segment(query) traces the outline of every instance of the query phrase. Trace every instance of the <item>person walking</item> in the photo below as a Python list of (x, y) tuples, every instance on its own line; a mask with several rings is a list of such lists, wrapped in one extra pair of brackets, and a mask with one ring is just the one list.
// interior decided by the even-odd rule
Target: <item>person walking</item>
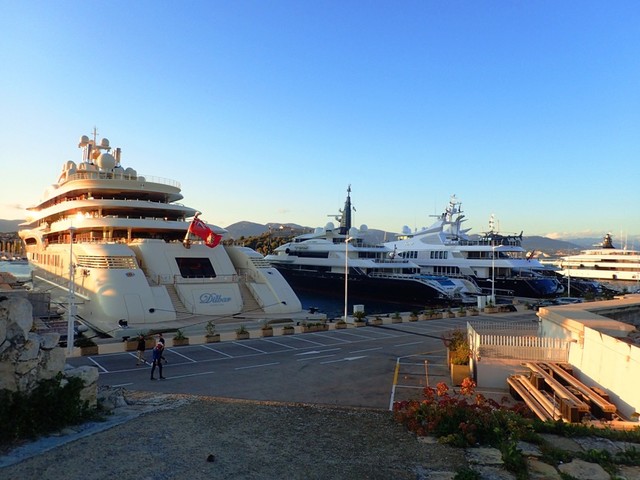
[(157, 365), (159, 373), (159, 379), (165, 379), (163, 372), (162, 363), (164, 347), (163, 343), (158, 342), (154, 348), (152, 352), (152, 366), (150, 379), (155, 381), (154, 373)]
[(136, 365), (138, 366), (146, 363), (144, 356), (144, 354), (146, 347), (146, 341), (144, 337), (141, 333), (138, 337), (137, 350), (137, 361)]

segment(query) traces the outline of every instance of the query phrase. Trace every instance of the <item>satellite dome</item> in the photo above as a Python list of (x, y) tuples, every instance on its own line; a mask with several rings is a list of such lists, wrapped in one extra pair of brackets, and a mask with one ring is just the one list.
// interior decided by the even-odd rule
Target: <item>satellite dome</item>
[(402, 229), (402, 234), (411, 234), (411, 230), (410, 227), (405, 225)]
[(348, 234), (352, 237), (358, 235), (358, 229), (355, 227), (351, 227), (349, 230)]
[(102, 138), (100, 144), (101, 147), (106, 148), (110, 148), (109, 140), (106, 138)]
[(100, 169), (105, 170), (110, 170), (114, 168), (116, 164), (116, 160), (111, 154), (107, 153), (103, 153), (98, 156), (96, 163)]
[(328, 231), (332, 231), (336, 228), (335, 227), (333, 223), (334, 222), (328, 222), (325, 226), (325, 230)]
[(366, 224), (362, 224), (360, 227), (360, 231), (363, 232), (367, 232), (368, 230), (368, 226)]
[(89, 142), (89, 137), (85, 135), (82, 135), (79, 140), (79, 145), (77, 146), (81, 147), (87, 145)]

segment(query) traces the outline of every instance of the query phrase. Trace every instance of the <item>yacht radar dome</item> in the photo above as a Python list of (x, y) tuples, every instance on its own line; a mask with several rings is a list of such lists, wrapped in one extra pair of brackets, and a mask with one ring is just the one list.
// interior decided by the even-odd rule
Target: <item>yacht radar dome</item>
[(96, 163), (100, 169), (105, 170), (110, 170), (114, 168), (116, 164), (116, 160), (111, 154), (107, 153), (103, 153), (98, 156)]
[(100, 143), (100, 147), (104, 149), (110, 149), (110, 144), (108, 139), (106, 138), (102, 138)]
[(89, 137), (85, 135), (82, 135), (79, 140), (78, 148), (79, 147), (81, 147), (86, 146), (89, 142)]
[(363, 232), (367, 232), (368, 230), (368, 226), (366, 224), (362, 224), (360, 227), (360, 231)]
[(335, 226), (333, 222), (328, 222), (325, 226), (325, 230), (328, 231), (333, 231), (335, 228)]

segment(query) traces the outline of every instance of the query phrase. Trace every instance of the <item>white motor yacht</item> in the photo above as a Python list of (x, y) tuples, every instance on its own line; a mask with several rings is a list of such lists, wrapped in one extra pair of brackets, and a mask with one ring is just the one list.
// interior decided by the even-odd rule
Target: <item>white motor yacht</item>
[(490, 231), (478, 237), (472, 238), (468, 233), (470, 229), (462, 229), (462, 222), (465, 221), (460, 201), (453, 194), (448, 206), (432, 225), (413, 233), (405, 227), (401, 236), (395, 241), (384, 243), (388, 248), (396, 250), (400, 256), (417, 264), (426, 272), (435, 275), (445, 275), (454, 278), (460, 277), (473, 278), (486, 294), (527, 298), (537, 298), (554, 297), (563, 291), (563, 287), (552, 272), (525, 251), (521, 244), (522, 235), (501, 235), (490, 226)]
[(98, 143), (95, 132), (92, 139), (83, 135), (78, 145), (83, 154), (81, 162), (65, 161), (57, 181), (47, 189), (41, 201), (29, 209), (29, 217), (18, 232), (24, 242), (28, 259), (35, 268), (35, 279), (51, 288), (64, 289), (75, 317), (95, 330), (111, 336), (129, 336), (132, 328), (138, 331), (175, 328), (189, 324), (186, 318), (200, 315), (218, 319), (239, 314), (264, 318), (272, 316), (286, 318), (302, 311), (299, 300), (284, 278), (255, 251), (242, 247), (216, 245), (227, 230), (207, 224), (199, 218), (196, 210), (178, 203), (183, 198), (179, 182), (140, 174), (132, 168), (123, 166), (120, 148), (112, 149), (105, 137)]
[(412, 307), (423, 308), (428, 305), (447, 303), (475, 303), (479, 289), (473, 282), (462, 279), (451, 279), (442, 275), (421, 274), (421, 267), (412, 261), (397, 255), (390, 248), (367, 241), (368, 227), (363, 224), (359, 229), (351, 225), (352, 209), (349, 186), (344, 208), (336, 218), (340, 223), (337, 228), (332, 221), (308, 234), (298, 235), (290, 242), (280, 246), (264, 258), (278, 269), (297, 292), (307, 291), (336, 296), (344, 295), (345, 283), (345, 272), (348, 272), (347, 285), (350, 303), (364, 303), (368, 300), (377, 300)]
[(563, 257), (559, 264), (561, 273), (566, 276), (572, 278), (590, 279), (602, 281), (631, 282), (640, 282), (640, 251), (626, 248), (615, 248), (611, 234), (607, 233), (602, 242), (597, 248), (584, 250), (579, 254)]

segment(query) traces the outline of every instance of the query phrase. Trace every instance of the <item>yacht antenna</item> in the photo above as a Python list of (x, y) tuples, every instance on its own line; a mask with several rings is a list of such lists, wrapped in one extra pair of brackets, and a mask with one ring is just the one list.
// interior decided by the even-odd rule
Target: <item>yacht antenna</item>
[(98, 127), (94, 126), (93, 133), (93, 139), (94, 145), (97, 145), (97, 137), (98, 131), (97, 133), (97, 128)]

